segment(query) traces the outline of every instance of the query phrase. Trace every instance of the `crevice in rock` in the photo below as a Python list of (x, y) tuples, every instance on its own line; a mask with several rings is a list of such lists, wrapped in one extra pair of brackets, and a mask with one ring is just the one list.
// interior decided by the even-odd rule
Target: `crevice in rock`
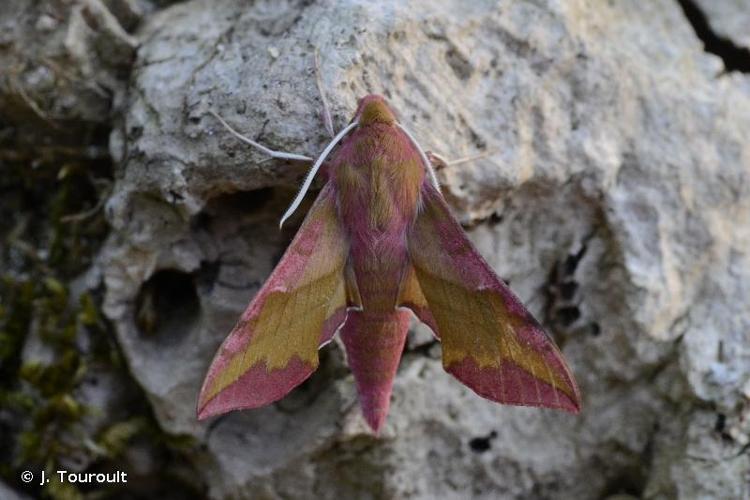
[(619, 475), (610, 479), (607, 484), (603, 493), (600, 498), (611, 498), (616, 497), (631, 498), (641, 498), (646, 484), (646, 480), (645, 471), (640, 467), (632, 467), (621, 470)]
[(434, 349), (441, 343), (436, 339), (431, 340), (431, 341), (411, 347), (410, 348), (407, 341), (404, 351), (404, 355), (410, 354), (414, 355), (428, 358), (433, 359), (440, 359), (440, 353)]
[(497, 437), (497, 432), (493, 430), (488, 435), (472, 438), (468, 443), (471, 450), (476, 453), (483, 453), (491, 449), (491, 441)]
[(168, 342), (185, 334), (188, 330), (188, 325), (194, 324), (200, 313), (200, 304), (193, 277), (189, 274), (171, 269), (165, 269), (154, 274), (142, 287), (136, 301), (135, 320), (140, 332), (144, 338)]
[(738, 46), (730, 39), (721, 36), (714, 32), (708, 20), (706, 15), (693, 0), (677, 0), (687, 19), (693, 28), (696, 34), (704, 44), (704, 50), (721, 58), (724, 64), (726, 72), (738, 71), (745, 73), (750, 73), (750, 50)]
[(216, 204), (221, 204), (225, 210), (235, 211), (238, 213), (250, 213), (259, 212), (271, 202), (276, 193), (273, 188), (262, 188), (249, 191), (241, 191), (225, 194), (219, 197), (215, 200)]
[(555, 329), (567, 330), (577, 322), (582, 316), (579, 306), (580, 301), (578, 296), (579, 284), (575, 276), (576, 269), (586, 253), (589, 241), (593, 238), (593, 233), (582, 241), (578, 250), (570, 253), (562, 260), (558, 261), (549, 274), (548, 281), (545, 291), (547, 305), (545, 309), (545, 317), (551, 322)]
[(598, 322), (593, 322), (589, 324), (589, 331), (592, 336), (597, 337), (601, 334), (601, 327)]

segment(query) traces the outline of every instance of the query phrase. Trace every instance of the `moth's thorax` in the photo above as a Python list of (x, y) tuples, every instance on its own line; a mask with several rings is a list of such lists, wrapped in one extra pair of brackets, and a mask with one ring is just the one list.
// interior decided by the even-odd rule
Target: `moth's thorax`
[(404, 228), (404, 224), (412, 220), (415, 214), (420, 189), (425, 173), (420, 156), (406, 135), (396, 126), (383, 123), (373, 123), (358, 127), (341, 147), (331, 163), (330, 171), (336, 185), (345, 224), (351, 225), (354, 231), (380, 232)]
[(365, 309), (372, 311), (386, 311), (395, 309), (403, 269), (408, 260), (405, 243), (407, 231), (416, 217), (419, 194), (425, 173), (419, 154), (407, 136), (394, 124), (375, 122), (359, 126), (350, 134), (332, 159), (329, 172), (336, 188), (339, 213), (344, 227), (350, 238), (351, 248), (350, 254)]

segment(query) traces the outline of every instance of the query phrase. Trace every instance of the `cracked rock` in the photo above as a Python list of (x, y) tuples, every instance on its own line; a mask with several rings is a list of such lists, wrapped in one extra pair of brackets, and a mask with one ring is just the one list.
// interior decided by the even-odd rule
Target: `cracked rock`
[(719, 36), (732, 41), (735, 45), (743, 47), (750, 50), (750, 17), (750, 4), (745, 0), (725, 0), (721, 1), (699, 0), (693, 0), (696, 5), (701, 9), (706, 16), (711, 27)]

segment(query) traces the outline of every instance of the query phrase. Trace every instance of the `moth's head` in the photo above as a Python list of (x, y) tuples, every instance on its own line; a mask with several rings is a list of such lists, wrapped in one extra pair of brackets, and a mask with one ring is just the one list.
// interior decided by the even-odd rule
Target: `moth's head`
[(360, 126), (376, 123), (381, 123), (391, 125), (397, 122), (396, 114), (389, 107), (384, 97), (378, 95), (372, 94), (361, 98), (354, 119), (358, 122)]

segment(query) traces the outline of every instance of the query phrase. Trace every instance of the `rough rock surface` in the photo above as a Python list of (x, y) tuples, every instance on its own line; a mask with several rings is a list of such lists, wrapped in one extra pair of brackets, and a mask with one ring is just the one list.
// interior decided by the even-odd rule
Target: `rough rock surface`
[[(124, 118), (111, 135), (110, 149), (119, 166), (116, 186), (106, 210), (114, 231), (100, 259), (106, 283), (106, 307), (132, 371), (166, 431), (193, 435), (205, 446), (195, 460), (214, 497), (281, 498), (314, 494), (321, 498), (603, 498), (620, 494), (657, 498), (747, 498), (750, 478), (747, 446), (750, 433), (750, 201), (750, 96), (747, 74), (721, 75), (722, 60), (707, 53), (676, 2), (493, 1), (349, 1), (193, 1), (170, 6), (149, 17), (135, 35), (140, 43), (128, 84)], [(194, 417), (195, 396), (213, 353), (292, 236), (293, 228), (278, 233), (276, 224), (305, 166), (268, 160), (234, 140), (207, 112), (214, 109), (243, 132), (276, 149), (316, 155), (326, 143), (314, 77), (313, 51), (320, 49), (323, 81), (339, 129), (348, 120), (359, 96), (372, 92), (384, 93), (425, 147), (453, 158), (485, 152), (487, 156), (439, 172), (447, 197), (481, 251), (555, 335), (581, 384), (585, 408), (580, 417), (530, 409), (502, 407), (483, 401), (443, 372), (435, 348), (407, 351), (400, 368), (386, 431), (378, 439), (369, 434), (359, 415), (352, 381), (337, 345), (326, 347), (318, 374), (279, 404), (198, 424)]]
[[(30, 2), (26, 0), (5, 0), (0, 5), (0, 66), (4, 69), (0, 78), (0, 113), (30, 137), (26, 142), (38, 144), (40, 132), (44, 132), (64, 143), (79, 134), (85, 123), (92, 129), (109, 124), (113, 98), (123, 90), (125, 77), (134, 59), (137, 40), (124, 29), (115, 15), (99, 0), (39, 2)], [(111, 4), (133, 3), (122, 0)]]

